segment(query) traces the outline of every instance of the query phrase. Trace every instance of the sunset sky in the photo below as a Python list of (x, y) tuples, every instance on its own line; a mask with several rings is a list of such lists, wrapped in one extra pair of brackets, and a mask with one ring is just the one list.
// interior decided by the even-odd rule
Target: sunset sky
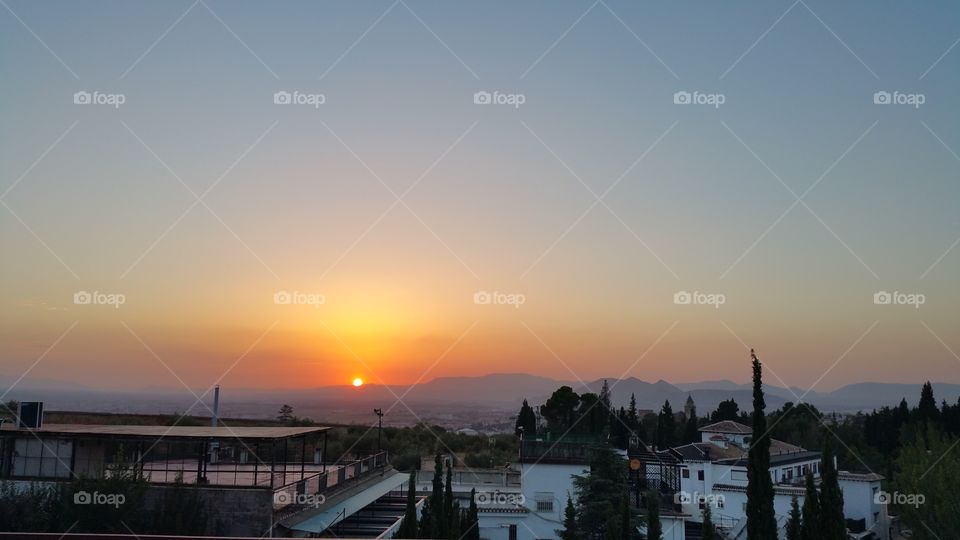
[[(768, 382), (825, 390), (860, 381), (960, 383), (958, 322), (960, 259), (960, 8), (955, 2), (751, 2), (738, 4), (695, 2), (282, 2), (6, 2), (0, 9), (0, 169), (0, 376), (57, 379), (100, 388), (205, 388), (217, 381), (233, 387), (304, 387), (352, 383), (407, 383), (444, 376), (520, 371), (570, 380), (628, 376), (676, 382), (749, 378), (747, 347), (755, 347), (773, 375)], [(922, 306), (874, 304), (879, 291), (924, 295)], [(478, 91), (524, 95), (521, 106), (473, 103)], [(75, 304), (80, 291), (124, 295), (121, 306)], [(724, 295), (721, 306), (675, 304), (680, 291)], [(723, 95), (721, 106), (673, 103), (681, 91)], [(73, 103), (78, 91), (123, 95), (123, 105)], [(277, 91), (325, 96), (321, 105), (273, 103)], [(923, 105), (873, 103), (880, 91), (923, 96)], [(483, 290), (523, 304), (474, 303)], [(291, 305), (274, 301), (281, 291), (297, 292)]]

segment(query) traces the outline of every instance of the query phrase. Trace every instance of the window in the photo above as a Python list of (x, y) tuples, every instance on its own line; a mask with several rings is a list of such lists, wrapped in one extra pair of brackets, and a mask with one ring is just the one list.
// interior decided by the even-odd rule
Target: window
[(725, 508), (724, 507), (724, 503), (725, 499), (722, 495), (715, 498), (716, 508), (721, 509)]
[(536, 505), (535, 507), (537, 512), (554, 512), (554, 492), (534, 492), (534, 498)]
[(689, 479), (690, 477), (690, 473), (689, 469), (682, 469), (682, 478)]
[(509, 525), (509, 532), (508, 534), (509, 540), (517, 540), (517, 525), (513, 524)]
[(538, 500), (536, 503), (536, 508), (537, 512), (553, 512), (553, 500), (548, 501)]
[(704, 472), (703, 470), (699, 470), (698, 473), (698, 480), (703, 481), (704, 479)]

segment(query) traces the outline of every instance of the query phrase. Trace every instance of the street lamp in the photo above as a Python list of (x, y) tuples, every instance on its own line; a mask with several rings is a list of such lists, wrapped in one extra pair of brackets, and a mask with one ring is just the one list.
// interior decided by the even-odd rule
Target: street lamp
[(382, 452), (382, 445), (381, 441), (382, 431), (382, 418), (384, 414), (381, 408), (375, 408), (374, 413), (378, 418), (378, 453)]

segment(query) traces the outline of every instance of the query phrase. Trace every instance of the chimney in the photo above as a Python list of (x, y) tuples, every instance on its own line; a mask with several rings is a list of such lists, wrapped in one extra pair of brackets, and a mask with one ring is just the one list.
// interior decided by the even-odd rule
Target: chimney
[(219, 384), (214, 387), (214, 400), (212, 417), (211, 422), (212, 427), (217, 427), (218, 425), (219, 400), (220, 394), (220, 386)]

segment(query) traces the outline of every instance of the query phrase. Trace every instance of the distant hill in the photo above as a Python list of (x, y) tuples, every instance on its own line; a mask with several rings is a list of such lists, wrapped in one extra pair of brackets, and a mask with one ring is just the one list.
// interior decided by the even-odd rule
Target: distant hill
[[(652, 383), (636, 378), (568, 381), (521, 373), (500, 373), (471, 377), (441, 377), (412, 386), (366, 384), (359, 388), (343, 385), (301, 389), (266, 389), (224, 388), (223, 412), (239, 416), (269, 416), (282, 403), (291, 403), (299, 410), (316, 414), (346, 411), (367, 416), (367, 406), (390, 406), (399, 398), (410, 407), (406, 412), (419, 416), (423, 410), (442, 415), (444, 409), (475, 407), (477, 411), (515, 411), (524, 398), (534, 406), (542, 404), (556, 388), (566, 384), (579, 393), (590, 392), (599, 393), (604, 380), (610, 385), (613, 405), (627, 406), (632, 394), (636, 397), (638, 408), (658, 410), (667, 399), (675, 411), (682, 411), (688, 396), (693, 397), (700, 415), (708, 414), (723, 400), (734, 399), (744, 411), (749, 409), (752, 397), (750, 385), (724, 380), (674, 384), (661, 380)], [(0, 393), (4, 393), (16, 382), (5, 399), (45, 401), (49, 409), (108, 412), (134, 412), (168, 414), (192, 410), (201, 415), (204, 405), (195, 405), (195, 396), (184, 389), (163, 389), (153, 388), (127, 392), (98, 390), (65, 381), (26, 378), (18, 382), (15, 377), (0, 376)], [(903, 397), (912, 406), (918, 402), (921, 384), (864, 382), (844, 386), (832, 392), (808, 392), (803, 400), (827, 412), (853, 412), (897, 405)], [(768, 410), (779, 408), (787, 401), (795, 402), (806, 391), (798, 388), (788, 389), (773, 385), (764, 385)], [(956, 403), (960, 394), (960, 384), (933, 383), (936, 400)], [(212, 402), (212, 395), (208, 394), (203, 401)], [(205, 390), (194, 389), (199, 396)]]

